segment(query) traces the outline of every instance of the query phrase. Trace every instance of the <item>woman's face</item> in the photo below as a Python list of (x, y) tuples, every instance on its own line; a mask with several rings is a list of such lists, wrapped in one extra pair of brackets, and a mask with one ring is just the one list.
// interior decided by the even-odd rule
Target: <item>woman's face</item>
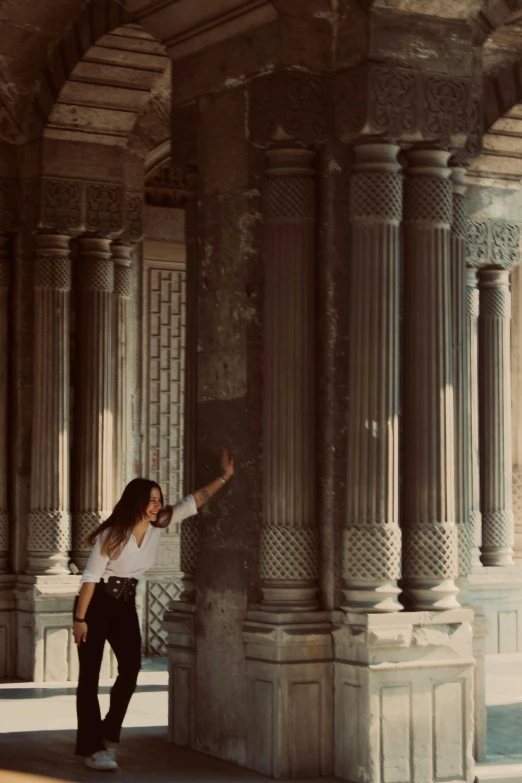
[(161, 498), (159, 489), (155, 488), (151, 488), (150, 497), (149, 502), (147, 506), (146, 513), (146, 519), (150, 521), (155, 521), (159, 512), (161, 509)]

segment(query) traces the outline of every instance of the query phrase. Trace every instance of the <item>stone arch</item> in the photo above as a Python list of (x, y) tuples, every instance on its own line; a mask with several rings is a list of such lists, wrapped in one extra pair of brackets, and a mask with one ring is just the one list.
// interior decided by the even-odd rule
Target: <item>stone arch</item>
[(114, 0), (93, 0), (85, 8), (82, 14), (71, 26), (68, 33), (53, 50), (39, 81), (33, 107), (43, 126), (47, 123), (48, 118), (63, 87), (88, 50), (98, 42), (103, 36), (108, 34), (115, 29), (130, 22), (131, 18), (127, 11)]

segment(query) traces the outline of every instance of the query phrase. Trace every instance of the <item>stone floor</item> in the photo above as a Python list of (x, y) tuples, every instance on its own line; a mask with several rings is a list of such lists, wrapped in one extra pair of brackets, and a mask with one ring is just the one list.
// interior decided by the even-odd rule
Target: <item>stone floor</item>
[[(99, 773), (86, 769), (73, 753), (75, 730), (75, 689), (69, 685), (48, 685), (37, 687), (30, 683), (0, 683), (0, 783), (89, 783), (94, 780), (117, 780), (123, 783), (178, 783), (220, 783), (226, 781), (252, 783), (266, 779), (260, 775), (191, 751), (178, 749), (166, 742), (167, 710), (167, 673), (164, 659), (146, 660), (127, 717), (120, 755), (121, 769), (116, 773)], [(480, 769), (478, 781), (501, 780), (505, 783), (522, 783), (522, 665), (520, 658), (504, 656), (489, 661), (487, 686), (489, 767)], [(107, 706), (110, 683), (102, 682), (100, 689), (102, 710)]]

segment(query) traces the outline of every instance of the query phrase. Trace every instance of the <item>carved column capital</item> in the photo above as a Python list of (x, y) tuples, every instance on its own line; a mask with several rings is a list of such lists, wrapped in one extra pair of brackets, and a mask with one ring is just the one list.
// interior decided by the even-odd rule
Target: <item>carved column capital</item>
[(282, 69), (252, 80), (249, 86), (249, 132), (251, 141), (263, 147), (275, 139), (294, 139), (305, 145), (323, 144), (331, 134), (333, 127), (333, 116), (329, 76)]
[(118, 241), (111, 244), (112, 257), (114, 264), (114, 292), (116, 296), (128, 299), (132, 298), (133, 285), (132, 258), (133, 249), (132, 244)]

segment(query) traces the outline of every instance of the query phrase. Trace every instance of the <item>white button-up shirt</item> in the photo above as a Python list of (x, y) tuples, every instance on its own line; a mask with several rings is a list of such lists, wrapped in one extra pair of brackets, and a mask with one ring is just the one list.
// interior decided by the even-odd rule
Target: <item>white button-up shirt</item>
[[(107, 582), (110, 576), (115, 576), (124, 578), (131, 577), (138, 579), (150, 568), (155, 564), (161, 536), (162, 529), (149, 524), (140, 548), (132, 533), (117, 558), (111, 559), (106, 555), (102, 554), (102, 540), (108, 534), (104, 531), (97, 537), (81, 579), (81, 584), (88, 582), (98, 583), (102, 579)], [(190, 495), (173, 506), (173, 512), (171, 522), (179, 522), (198, 513), (194, 497)]]

